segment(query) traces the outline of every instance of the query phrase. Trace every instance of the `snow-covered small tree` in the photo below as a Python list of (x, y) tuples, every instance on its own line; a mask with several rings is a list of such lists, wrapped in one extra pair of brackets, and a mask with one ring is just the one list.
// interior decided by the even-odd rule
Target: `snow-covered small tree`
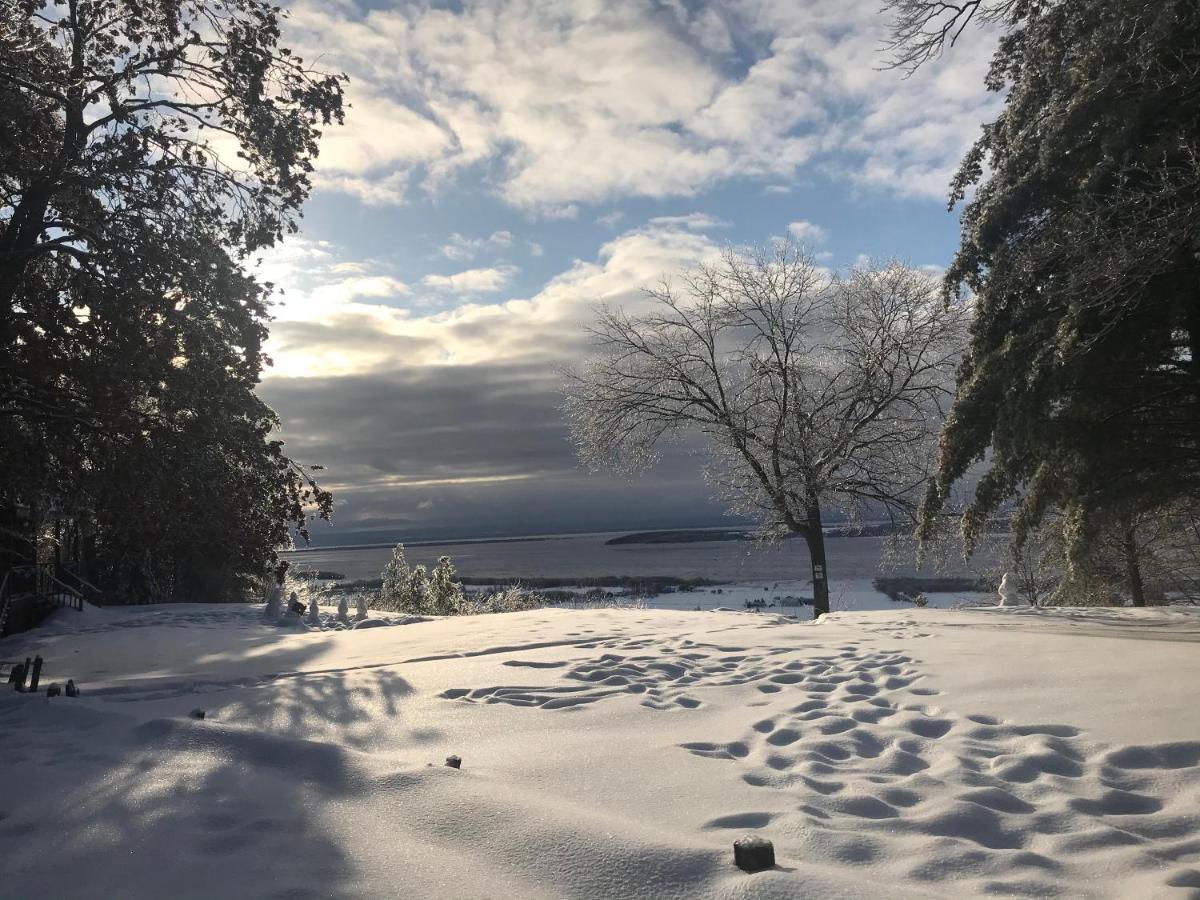
[(343, 594), (339, 600), (337, 610), (337, 621), (345, 625), (349, 625), (349, 617), (348, 598)]
[(428, 584), (428, 604), (430, 612), (437, 615), (454, 615), (461, 612), (464, 598), (461, 584), (455, 580), (456, 572), (449, 556), (441, 556), (430, 574)]
[(356, 612), (355, 621), (360, 622), (365, 621), (368, 617), (368, 597), (366, 593), (360, 593), (357, 598), (356, 603)]
[(315, 626), (321, 625), (319, 613), (318, 597), (315, 592), (310, 599), (308, 609), (306, 623)]
[(405, 597), (409, 587), (411, 572), (405, 554), (403, 544), (397, 544), (389, 561), (381, 574), (382, 581), (380, 597), (378, 605), (382, 609), (390, 611), (403, 611), (405, 607)]
[(403, 593), (400, 611), (421, 615), (430, 612), (429, 605), (429, 582), (424, 564), (411, 568)]

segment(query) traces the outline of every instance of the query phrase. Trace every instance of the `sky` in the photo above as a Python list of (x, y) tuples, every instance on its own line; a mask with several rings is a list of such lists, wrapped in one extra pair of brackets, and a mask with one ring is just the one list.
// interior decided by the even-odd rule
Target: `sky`
[(560, 412), (562, 371), (588, 354), (586, 327), (599, 303), (638, 310), (645, 288), (722, 250), (791, 236), (833, 269), (869, 257), (943, 268), (957, 246), (958, 212), (945, 209), (949, 182), (960, 157), (1000, 102), (982, 86), (991, 49), (986, 34), (968, 35), (953, 51), (909, 77), (887, 68), (879, 0), (490, 0), (412, 4), (398, 0), (292, 0), (284, 41), (315, 66), (348, 74), (346, 124), (325, 134), (300, 232), (263, 256), (257, 273), (278, 288), (261, 396), (279, 413), (288, 452), (301, 463), (324, 465), (320, 481), (335, 492), (334, 526), (315, 528), (313, 544), (716, 525), (728, 522), (702, 477), (699, 446), (668, 447), (659, 466), (636, 478), (588, 473), (578, 465)]

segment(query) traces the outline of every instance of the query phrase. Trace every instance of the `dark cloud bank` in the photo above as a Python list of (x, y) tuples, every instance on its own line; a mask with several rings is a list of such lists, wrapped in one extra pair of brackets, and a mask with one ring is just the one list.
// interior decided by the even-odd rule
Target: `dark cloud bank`
[(314, 545), (323, 546), (403, 539), (449, 538), (716, 525), (730, 522), (700, 475), (700, 459), (682, 448), (674, 449), (654, 470), (634, 479), (590, 474), (578, 467), (560, 411), (559, 376), (547, 366), (480, 365), (412, 368), (358, 376), (269, 379), (259, 393), (280, 415), (289, 453), (301, 462), (326, 466), (321, 480), (334, 487), (337, 502), (334, 527), (314, 528)]

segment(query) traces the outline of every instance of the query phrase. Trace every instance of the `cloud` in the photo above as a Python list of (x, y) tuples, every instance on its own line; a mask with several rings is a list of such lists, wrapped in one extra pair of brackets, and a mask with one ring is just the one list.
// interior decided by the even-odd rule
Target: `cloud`
[(471, 269), (448, 275), (427, 275), (421, 280), (424, 285), (439, 290), (463, 294), (479, 293), (499, 291), (508, 286), (515, 274), (519, 271), (517, 267), (505, 265), (496, 267)]
[(692, 213), (684, 215), (664, 216), (656, 217), (649, 220), (649, 226), (678, 227), (696, 231), (704, 231), (732, 227), (730, 222), (702, 213)]
[[(346, 249), (329, 243), (291, 239), (265, 257), (260, 269), (285, 291), (272, 324), (268, 350), (275, 364), (266, 377), (345, 377), (400, 367), (533, 363), (552, 369), (577, 357), (586, 348), (584, 328), (598, 302), (637, 308), (646, 301), (642, 289), (663, 277), (716, 254), (719, 247), (706, 236), (676, 223), (661, 222), (626, 231), (600, 246), (594, 260), (574, 260), (530, 297), (506, 297), (496, 302), (477, 302), (474, 293), (501, 293), (516, 272), (515, 267), (494, 267), (426, 277), (412, 286), (397, 277), (386, 260), (348, 258)], [(443, 309), (447, 300), (457, 304)]]
[(468, 238), (456, 232), (451, 234), (446, 243), (440, 248), (440, 252), (449, 259), (460, 261), (466, 261), (472, 259), (485, 249), (503, 249), (511, 246), (514, 239), (512, 233), (506, 230), (498, 230), (486, 237), (478, 238)]
[(828, 232), (823, 228), (811, 222), (805, 220), (793, 221), (788, 226), (788, 232), (795, 240), (805, 244), (817, 244), (825, 242), (828, 238)]
[(407, 195), (410, 173), (407, 168), (375, 177), (359, 175), (331, 174), (321, 170), (314, 179), (314, 183), (321, 188), (341, 192), (357, 198), (369, 206), (399, 205), (404, 202)]
[(574, 217), (580, 203), (599, 203), (625, 197), (691, 196), (722, 181), (750, 178), (778, 187), (811, 166), (869, 189), (942, 199), (955, 162), (1000, 101), (981, 90), (991, 38), (980, 37), (905, 80), (893, 71), (879, 71), (886, 20), (873, 5), (829, 0), (729, 0), (723, 3), (664, 3), (641, 0), (604, 4), (574, 0), (494, 0), (450, 6), (409, 3), (364, 11), (348, 1), (294, 0), (288, 38), (352, 75), (353, 104), (346, 129), (329, 129), (318, 165), (317, 182), (323, 188), (349, 192), (369, 203), (401, 203), (415, 185), (435, 193), (468, 170), (483, 172), (496, 193), (515, 206), (544, 217)]
[[(559, 410), (560, 384), (554, 369), (536, 363), (506, 362), (459, 366), (406, 367), (335, 378), (271, 378), (262, 386), (261, 395), (282, 416), (287, 452), (300, 461), (323, 464), (322, 483), (336, 492), (335, 537), (345, 542), (374, 528), (390, 540), (407, 529), (428, 537), (450, 528), (477, 536), (491, 531), (532, 533), (598, 527), (650, 527), (718, 520), (722, 509), (712, 501), (687, 447), (670, 449), (667, 460), (652, 474), (635, 481), (584, 474), (578, 465)], [(317, 529), (318, 539), (330, 533)]]

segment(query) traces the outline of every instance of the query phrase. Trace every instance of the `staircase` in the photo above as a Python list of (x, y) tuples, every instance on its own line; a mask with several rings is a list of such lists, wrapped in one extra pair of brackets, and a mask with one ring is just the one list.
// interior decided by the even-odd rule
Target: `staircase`
[(0, 584), (0, 637), (36, 626), (53, 610), (65, 606), (81, 611), (85, 599), (95, 603), (102, 602), (103, 596), (100, 590), (79, 576), (50, 564), (11, 567), (5, 574)]

